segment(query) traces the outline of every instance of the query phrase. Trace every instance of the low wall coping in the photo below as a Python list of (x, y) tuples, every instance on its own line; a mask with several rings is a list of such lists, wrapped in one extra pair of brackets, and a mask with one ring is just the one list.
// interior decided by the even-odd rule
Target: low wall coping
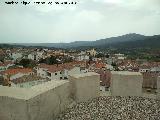
[(34, 86), (30, 88), (22, 88), (14, 87), (0, 86), (0, 96), (5, 97), (9, 97), (18, 99), (27, 100), (28, 100), (38, 95), (48, 91), (57, 87), (61, 86), (61, 85), (70, 82), (66, 80), (52, 80), (50, 81), (49, 81), (45, 83)]

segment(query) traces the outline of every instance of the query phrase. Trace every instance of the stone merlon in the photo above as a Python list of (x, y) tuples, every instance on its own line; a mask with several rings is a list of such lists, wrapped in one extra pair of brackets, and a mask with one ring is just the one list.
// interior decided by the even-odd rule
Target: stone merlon
[(142, 87), (143, 77), (141, 73), (137, 72), (120, 71), (114, 71), (110, 74), (112, 74), (111, 77), (111, 94), (114, 96), (142, 96)]

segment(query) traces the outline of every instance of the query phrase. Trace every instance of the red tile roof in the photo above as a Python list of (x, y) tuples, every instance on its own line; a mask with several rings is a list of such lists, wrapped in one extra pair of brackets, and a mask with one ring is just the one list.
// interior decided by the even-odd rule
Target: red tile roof
[(77, 61), (79, 62), (75, 61), (77, 62), (73, 62), (62, 64), (56, 64), (52, 65), (42, 64), (39, 65), (38, 68), (42, 68), (46, 69), (50, 72), (55, 73), (53, 72), (61, 71), (65, 69), (69, 70), (75, 67), (76, 66), (85, 66), (85, 64), (86, 63), (82, 62)]
[(12, 75), (20, 73), (28, 73), (32, 72), (32, 69), (26, 68), (18, 68), (14, 69), (9, 69), (3, 72), (3, 74)]
[(143, 64), (139, 67), (142, 69), (149, 69), (155, 67), (160, 67), (160, 62), (147, 62)]
[(106, 66), (106, 64), (104, 63), (96, 63), (95, 66), (97, 68), (105, 68)]
[(118, 68), (122, 70), (127, 70), (138, 71), (139, 69), (139, 65), (136, 61), (128, 60), (124, 60), (123, 62), (118, 65)]

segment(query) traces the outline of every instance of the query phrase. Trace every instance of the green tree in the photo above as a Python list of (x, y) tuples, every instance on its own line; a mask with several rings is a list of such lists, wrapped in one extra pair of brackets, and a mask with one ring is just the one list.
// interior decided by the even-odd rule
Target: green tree
[(36, 66), (36, 62), (32, 60), (28, 59), (23, 59), (18, 63), (17, 64), (17, 65), (21, 65), (26, 68), (32, 68)]

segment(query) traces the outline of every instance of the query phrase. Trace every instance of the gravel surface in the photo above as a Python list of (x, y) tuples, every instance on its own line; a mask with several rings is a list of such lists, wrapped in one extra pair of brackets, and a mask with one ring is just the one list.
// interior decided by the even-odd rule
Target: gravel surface
[(140, 97), (115, 97), (109, 96), (111, 97), (101, 97), (93, 99), (87, 102), (83, 102), (75, 105), (71, 108), (68, 109), (63, 113), (58, 116), (57, 120), (160, 120), (160, 101), (153, 99), (146, 98)]

